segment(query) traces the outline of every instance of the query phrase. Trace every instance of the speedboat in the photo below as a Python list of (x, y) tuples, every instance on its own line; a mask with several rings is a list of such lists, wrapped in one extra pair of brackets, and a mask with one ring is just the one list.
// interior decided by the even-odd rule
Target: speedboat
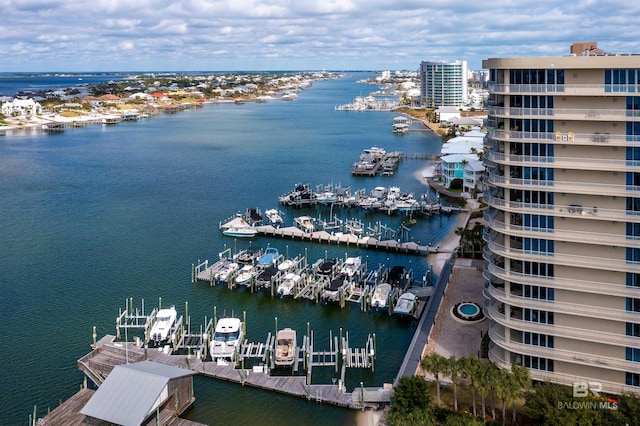
[(278, 286), (277, 292), (281, 297), (293, 295), (295, 287), (301, 282), (301, 276), (297, 274), (293, 273), (287, 273), (284, 277)]
[(248, 208), (245, 215), (247, 221), (251, 226), (255, 226), (262, 225), (262, 221), (263, 221), (262, 215), (259, 209), (255, 208)]
[(282, 217), (277, 209), (269, 209), (265, 211), (265, 216), (268, 222), (273, 226), (277, 228), (278, 227), (282, 226), (283, 222), (283, 218)]
[(279, 252), (277, 248), (269, 247), (265, 251), (264, 255), (258, 259), (257, 265), (261, 267), (266, 267), (271, 266), (275, 264), (279, 256)]
[(401, 295), (398, 299), (396, 305), (393, 310), (394, 315), (403, 316), (408, 316), (412, 315), (416, 305), (417, 301), (417, 297), (414, 293), (406, 292)]
[(245, 250), (241, 251), (236, 257), (237, 262), (244, 265), (251, 265), (255, 264), (258, 259), (263, 255), (263, 251), (261, 247), (257, 246), (250, 246)]
[(344, 274), (340, 274), (330, 282), (329, 286), (323, 289), (322, 298), (329, 301), (338, 301), (340, 289), (344, 287), (346, 282), (346, 278)]
[(295, 361), (295, 355), (297, 340), (296, 331), (290, 328), (286, 328), (278, 331), (276, 336), (275, 361), (275, 366), (287, 366), (292, 365)]
[(314, 229), (313, 219), (309, 216), (299, 216), (301, 217), (296, 217), (294, 220), (294, 224), (305, 233), (310, 233), (314, 232), (315, 228)]
[(371, 307), (378, 309), (383, 309), (388, 307), (387, 305), (390, 292), (391, 292), (391, 285), (387, 283), (381, 283), (376, 287), (371, 300)]
[(217, 273), (216, 271), (215, 278), (216, 280), (222, 282), (227, 282), (232, 274), (234, 273), (238, 270), (239, 266), (237, 263), (233, 262), (229, 263), (228, 263), (221, 268)]
[(272, 278), (279, 272), (275, 266), (271, 265), (263, 269), (256, 275), (255, 280), (256, 284), (263, 287), (270, 287)]
[(361, 265), (361, 256), (355, 257), (349, 257), (346, 259), (341, 271), (345, 275), (351, 280), (360, 271)]
[(239, 318), (229, 317), (218, 319), (210, 346), (210, 354), (213, 361), (220, 359), (232, 361), (240, 349), (243, 337), (242, 323)]
[(287, 260), (282, 261), (277, 267), (279, 271), (283, 271), (285, 272), (290, 270), (295, 266), (295, 262), (294, 261), (290, 259), (285, 259)]
[(239, 238), (251, 238), (255, 236), (258, 232), (255, 228), (249, 227), (235, 226), (225, 229), (222, 233), (224, 235)]
[(176, 307), (172, 306), (167, 309), (160, 309), (157, 313), (154, 323), (149, 334), (150, 337), (149, 344), (151, 346), (159, 347), (168, 344), (170, 339), (170, 334), (175, 324), (177, 317)]
[(235, 282), (240, 285), (248, 285), (256, 274), (255, 266), (250, 265), (244, 265), (240, 270), (235, 278)]
[(405, 277), (404, 277), (406, 269), (403, 265), (396, 265), (391, 268), (389, 274), (388, 281), (392, 286), (396, 287), (401, 285)]
[(336, 264), (336, 260), (334, 259), (329, 259), (325, 260), (319, 265), (317, 269), (317, 273), (320, 275), (326, 276), (330, 276), (332, 273)]

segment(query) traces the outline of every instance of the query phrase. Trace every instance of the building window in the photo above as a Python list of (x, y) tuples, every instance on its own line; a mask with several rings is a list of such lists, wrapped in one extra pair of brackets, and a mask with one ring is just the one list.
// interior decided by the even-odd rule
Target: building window
[(628, 197), (626, 200), (626, 210), (627, 214), (640, 214), (640, 198), (632, 198)]
[(548, 335), (529, 332), (523, 332), (523, 340), (525, 344), (529, 345), (546, 347), (550, 348), (554, 348), (554, 337)]
[(605, 92), (636, 92), (640, 86), (640, 69), (605, 69), (604, 74)]
[(530, 238), (526, 237), (528, 238), (523, 238), (524, 252), (532, 254), (545, 255), (552, 255), (554, 252), (554, 241), (552, 240)]
[(626, 326), (626, 335), (629, 336), (636, 337), (640, 337), (640, 324), (634, 323), (628, 323), (627, 321)]
[(626, 349), (626, 359), (627, 361), (640, 362), (640, 348), (636, 348), (628, 347)]
[(640, 173), (628, 172), (626, 174), (626, 180), (627, 188), (625, 189), (632, 191), (636, 191), (640, 190)]
[(553, 372), (554, 370), (553, 360), (535, 356), (523, 355), (523, 365), (528, 368)]
[(554, 313), (542, 310), (533, 309), (527, 308), (522, 309), (522, 318), (524, 321), (545, 324), (554, 325)]
[(639, 239), (640, 237), (640, 223), (626, 223), (626, 233), (627, 239)]
[(627, 122), (626, 125), (626, 140), (628, 141), (639, 142), (640, 140), (640, 122)]
[(544, 231), (551, 232), (554, 227), (554, 220), (553, 216), (537, 215), (527, 214), (523, 214), (524, 228), (527, 230)]
[(640, 387), (640, 373), (636, 373), (626, 372), (626, 385), (631, 386)]
[(526, 275), (541, 277), (554, 277), (554, 271), (553, 264), (541, 263), (537, 262), (523, 261), (522, 263), (523, 273)]
[(626, 300), (626, 310), (630, 312), (640, 312), (640, 299), (627, 297)]
[(629, 287), (640, 287), (640, 274), (634, 273), (626, 273), (626, 285)]

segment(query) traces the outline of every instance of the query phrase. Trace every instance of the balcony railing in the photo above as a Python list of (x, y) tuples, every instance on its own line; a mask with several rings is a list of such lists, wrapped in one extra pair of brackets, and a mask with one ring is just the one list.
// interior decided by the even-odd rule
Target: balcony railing
[(582, 121), (586, 120), (593, 121), (636, 121), (640, 120), (640, 110), (629, 110), (624, 108), (608, 109), (595, 108), (589, 109), (555, 108), (528, 108), (502, 107), (494, 106), (489, 108), (488, 113), (490, 117), (515, 118), (552, 118), (555, 120), (578, 120)]
[(490, 129), (487, 134), (489, 140), (493, 140), (522, 142), (545, 143), (553, 143), (565, 145), (622, 146), (636, 145), (640, 144), (640, 136), (630, 136), (617, 134), (599, 133), (547, 132), (531, 132), (497, 129)]
[(613, 345), (625, 347), (638, 347), (640, 344), (640, 338), (625, 335), (565, 326), (551, 325), (525, 321), (508, 317), (498, 311), (492, 304), (490, 299), (484, 302), (484, 308), (483, 312), (491, 319), (495, 321), (504, 327), (521, 331), (525, 331), (550, 335), (559, 337)]
[(493, 241), (487, 241), (485, 245), (486, 249), (495, 254), (510, 259), (537, 262), (574, 267), (580, 267), (590, 269), (613, 270), (623, 272), (640, 273), (640, 261), (628, 261), (624, 259), (584, 256), (554, 252), (542, 254), (515, 248), (507, 247)]
[(597, 207), (583, 207), (581, 211), (577, 210), (575, 206), (565, 205), (556, 205), (533, 203), (526, 203), (515, 201), (507, 201), (493, 195), (488, 191), (484, 191), (483, 200), (490, 206), (496, 209), (513, 213), (518, 213), (523, 214), (527, 213), (541, 215), (566, 217), (575, 218), (581, 217), (586, 219), (591, 218), (597, 218), (601, 220), (607, 220), (625, 222), (640, 222), (640, 212), (629, 211), (618, 209), (605, 209)]
[(500, 153), (500, 152), (490, 151), (483, 157), (496, 163), (514, 166), (538, 166), (557, 169), (591, 170), (600, 171), (610, 171), (614, 170), (618, 172), (632, 171), (636, 172), (640, 172), (640, 161), (620, 159), (586, 158), (565, 157), (557, 156), (530, 156)]
[(551, 240), (591, 244), (603, 244), (621, 247), (631, 247), (640, 248), (640, 237), (631, 237), (624, 235), (608, 233), (601, 233), (585, 231), (568, 230), (552, 228), (537, 228), (508, 224), (491, 217), (486, 217), (487, 222), (490, 228), (497, 231), (502, 234), (525, 237), (542, 238)]
[[(595, 380), (591, 377), (587, 377), (562, 373), (551, 372), (533, 369), (529, 369), (530, 375), (533, 380), (558, 383), (570, 386), (577, 382), (586, 382)], [(636, 387), (628, 386), (624, 384), (609, 381), (597, 380), (602, 386), (602, 391), (614, 394), (633, 393), (637, 393), (639, 389)], [(512, 364), (506, 361), (495, 353), (495, 344), (490, 343), (489, 348), (489, 359), (504, 369), (510, 370)]]
[(514, 307), (523, 308), (538, 309), (557, 313), (580, 316), (593, 317), (604, 317), (609, 320), (613, 320), (627, 322), (636, 322), (640, 321), (640, 313), (636, 312), (631, 312), (624, 310), (616, 309), (557, 301), (557, 300), (552, 301), (528, 298), (506, 294), (506, 293), (485, 282), (485, 287), (486, 293), (494, 299)]
[(600, 282), (584, 280), (576, 280), (558, 277), (551, 277), (551, 278), (528, 274), (513, 269), (508, 270), (491, 262), (487, 262), (484, 267), (483, 276), (488, 280), (496, 278), (513, 283), (527, 285), (534, 285), (548, 287), (563, 290), (577, 291), (589, 293), (626, 297), (631, 297), (640, 298), (640, 287), (632, 287), (620, 284), (613, 284), (606, 282)]
[(523, 94), (534, 93), (538, 94), (542, 93), (557, 94), (565, 94), (571, 96), (593, 96), (612, 95), (623, 96), (629, 93), (637, 93), (637, 86), (633, 84), (628, 85), (616, 84), (520, 84), (505, 84), (489, 83), (489, 92), (496, 94)]
[(598, 195), (606, 194), (610, 196), (619, 196), (623, 197), (632, 196), (640, 196), (640, 186), (635, 185), (617, 184), (606, 184), (595, 182), (576, 182), (556, 180), (542, 180), (513, 178), (505, 176), (500, 176), (493, 173), (485, 174), (485, 183), (511, 189), (519, 189), (549, 191), (567, 193)]
[(594, 355), (582, 352), (569, 351), (555, 348), (549, 348), (541, 346), (529, 345), (513, 341), (507, 340), (494, 329), (490, 327), (489, 334), (491, 341), (507, 350), (512, 352), (572, 363), (599, 367), (621, 371), (632, 371), (638, 368), (638, 364), (631, 361), (627, 361), (623, 359)]

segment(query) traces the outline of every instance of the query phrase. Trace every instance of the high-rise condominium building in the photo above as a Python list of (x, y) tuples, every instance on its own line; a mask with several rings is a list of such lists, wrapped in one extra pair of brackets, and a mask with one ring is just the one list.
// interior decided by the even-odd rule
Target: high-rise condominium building
[(490, 109), (489, 114), (488, 152), (484, 157), (486, 167), (484, 199), (489, 207), (484, 213), (490, 229), (485, 234), (485, 278), (486, 313), (490, 319), (490, 359), (506, 369), (515, 362), (529, 368), (533, 379), (563, 383), (593, 382), (592, 388), (615, 393), (640, 391), (640, 55), (573, 55), (564, 57), (515, 58), (492, 58), (483, 61), (483, 67), (489, 70)]
[(436, 108), (440, 106), (454, 106), (459, 107), (468, 96), (467, 71), (467, 61), (456, 61), (452, 63), (444, 62), (432, 62), (422, 61), (420, 67), (421, 97), (421, 101), (424, 106), (428, 108)]

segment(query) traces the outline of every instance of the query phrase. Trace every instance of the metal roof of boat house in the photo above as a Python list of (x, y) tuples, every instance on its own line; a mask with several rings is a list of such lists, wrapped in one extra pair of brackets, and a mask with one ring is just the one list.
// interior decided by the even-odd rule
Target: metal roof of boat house
[(170, 380), (193, 375), (196, 372), (150, 361), (121, 365), (115, 367), (93, 396), (81, 410), (84, 415), (119, 425), (139, 425), (165, 401), (169, 396), (165, 390)]

